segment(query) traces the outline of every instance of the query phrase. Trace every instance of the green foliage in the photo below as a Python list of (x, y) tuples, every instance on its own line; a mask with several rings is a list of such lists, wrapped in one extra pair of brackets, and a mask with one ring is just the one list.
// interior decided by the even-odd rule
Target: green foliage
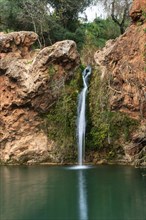
[(51, 79), (52, 78), (53, 78), (56, 72), (56, 70), (54, 66), (54, 64), (50, 64), (48, 69), (48, 73)]
[[(130, 22), (129, 11), (131, 7), (132, 1), (133, 0), (102, 0), (104, 7), (105, 10), (109, 17), (110, 15), (112, 19), (115, 23), (119, 29), (120, 33), (123, 34), (128, 26), (129, 26)], [(94, 0), (95, 2), (101, 0)]]
[[(107, 159), (111, 159), (115, 157), (117, 151), (121, 150), (120, 145), (120, 140), (124, 140), (126, 141), (130, 140), (130, 134), (138, 125), (137, 121), (133, 120), (123, 113), (110, 111), (108, 101), (110, 94), (108, 87), (107, 80), (101, 82), (98, 70), (93, 69), (91, 78), (88, 98), (87, 103), (87, 124), (86, 147), (87, 150), (96, 150), (101, 151), (105, 150), (109, 153), (106, 153)], [(81, 87), (82, 87), (82, 82), (81, 73), (85, 66), (80, 66), (74, 78), (69, 83), (65, 85), (58, 99), (50, 109), (47, 115), (45, 115), (46, 121), (47, 132), (50, 139), (55, 141), (56, 145), (66, 150), (76, 146), (76, 130), (77, 108), (77, 97)], [(49, 73), (54, 74), (54, 68), (50, 66)]]
[(101, 150), (102, 149), (112, 149), (118, 146), (120, 142), (120, 139), (127, 141), (130, 140), (130, 133), (137, 127), (138, 123), (136, 120), (130, 118), (126, 115), (120, 112), (116, 112), (110, 111), (109, 105), (108, 102), (110, 94), (110, 92), (108, 88), (108, 81), (106, 80), (101, 82), (99, 77), (99, 73), (96, 69), (92, 76), (90, 88), (89, 93), (89, 100), (88, 115), (87, 136), (86, 144), (88, 148)]
[(143, 15), (145, 22), (146, 20), (146, 8), (145, 11), (142, 11), (142, 15)]
[[(7, 31), (12, 30), (16, 31), (21, 30), (32, 30), (39, 34), (39, 38), (40, 44), (46, 45), (50, 45), (58, 41), (66, 39), (74, 40), (77, 44), (82, 56), (82, 63), (86, 65), (94, 63), (93, 59), (93, 55), (97, 48), (102, 48), (105, 44), (107, 40), (116, 38), (120, 35), (120, 31), (118, 27), (111, 18), (104, 19), (96, 18), (92, 23), (81, 23), (78, 19), (79, 12), (83, 12), (84, 10), (92, 1), (88, 0), (73, 1), (69, 0), (44, 0), (40, 2), (39, 0), (0, 0), (1, 7), (0, 10), (0, 31)], [(110, 92), (108, 89), (108, 80), (100, 81), (99, 72), (95, 68), (92, 72), (90, 88), (89, 87), (88, 109), (87, 113), (88, 117), (87, 129), (86, 144), (89, 149), (96, 149), (100, 150), (109, 148), (109, 158), (114, 157), (115, 153), (115, 145), (117, 148), (120, 138), (129, 140), (131, 131), (137, 126), (137, 122), (131, 119), (127, 116), (119, 112), (111, 112), (108, 103)], [(79, 90), (82, 86), (81, 72), (82, 72), (85, 66), (80, 66), (74, 78), (70, 83), (65, 85), (57, 101), (51, 106), (47, 115), (45, 115), (46, 122), (46, 126), (49, 138), (55, 141), (57, 146), (63, 148), (76, 146), (76, 128), (77, 106), (77, 98)], [(53, 66), (50, 65), (49, 70), (50, 77), (54, 77), (56, 71)], [(51, 13), (47, 11), (47, 2), (53, 7), (54, 11)]]
[(66, 28), (70, 31), (72, 32), (76, 30), (78, 21), (78, 17), (79, 13), (84, 11), (88, 5), (89, 6), (93, 1), (94, 0), (73, 0), (75, 1), (69, 0), (48, 0), (48, 3), (54, 8), (54, 12), (59, 19), (61, 23), (62, 23), (64, 28)]
[(16, 20), (14, 16), (14, 14), (16, 15), (18, 11), (17, 5), (15, 4), (16, 5), (12, 4), (15, 2), (12, 0), (13, 1), (4, 0), (0, 0), (0, 6), (1, 4), (0, 11), (0, 29), (1, 31), (5, 30), (5, 31), (9, 29), (9, 30), (13, 30), (13, 26), (16, 25)]
[(81, 78), (81, 66), (77, 71), (75, 77), (71, 81), (69, 84), (65, 85), (58, 99), (54, 105), (52, 106), (47, 115), (45, 115), (47, 126), (48, 134), (49, 138), (55, 141), (57, 146), (60, 146), (61, 148), (73, 146), (76, 146), (76, 127), (77, 107), (77, 98), (79, 90)]
[[(84, 39), (84, 30), (80, 30), (80, 23), (78, 20), (78, 16), (79, 12), (83, 11), (87, 5), (89, 5), (91, 1), (87, 0), (74, 1), (66, 0), (68, 1), (56, 0), (50, 0), (52, 1), (44, 0), (41, 1), (37, 0), (0, 0), (1, 7), (0, 10), (0, 31), (4, 31), (11, 30), (18, 31), (23, 30), (36, 32), (39, 36), (39, 43), (40, 47), (53, 44), (54, 42), (66, 39), (71, 39), (76, 41), (80, 48), (82, 43), (83, 45)], [(52, 5), (53, 11), (50, 10), (50, 5)]]
[(119, 30), (115, 24), (112, 20), (113, 19), (108, 18), (104, 20), (99, 18), (97, 18), (93, 21), (95, 22), (85, 24), (86, 32), (86, 36), (89, 38), (91, 43), (97, 47), (102, 48), (105, 44), (106, 41), (110, 39), (113, 39), (119, 36), (120, 34)]
[[(23, 30), (36, 32), (39, 36), (38, 42), (40, 47), (50, 45), (58, 41), (68, 39), (73, 40), (77, 43), (78, 49), (82, 49), (84, 46), (88, 45), (94, 47), (103, 47), (108, 39), (117, 37), (119, 35), (119, 31), (113, 21), (110, 19), (103, 20), (98, 18), (93, 22), (89, 23), (81, 23), (78, 18), (79, 12), (83, 12), (86, 7), (92, 2), (92, 0), (88, 0), (73, 1), (69, 0), (65, 1), (61, 0), (42, 0), (41, 2), (38, 0), (0, 0), (1, 7), (0, 8), (0, 31), (8, 32), (11, 30), (15, 31), (19, 31)], [(49, 3), (53, 7), (53, 11), (49, 11), (50, 6), (46, 4)]]
[(112, 20), (113, 19), (108, 18), (104, 20), (99, 18), (96, 18), (93, 22), (89, 23), (85, 23), (80, 26), (80, 30), (85, 33), (84, 39), (83, 43), (79, 44), (82, 46), (80, 46), (81, 50), (80, 51), (82, 63), (83, 63), (86, 65), (88, 65), (89, 64), (94, 66), (94, 55), (97, 50), (105, 46), (105, 44), (107, 40), (117, 38), (115, 37), (119, 36), (120, 32), (118, 28)]

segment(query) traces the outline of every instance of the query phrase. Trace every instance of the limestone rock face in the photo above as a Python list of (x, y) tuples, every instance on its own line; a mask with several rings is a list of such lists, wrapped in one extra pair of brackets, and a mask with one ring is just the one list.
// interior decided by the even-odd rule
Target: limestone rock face
[(30, 46), (36, 41), (38, 37), (36, 33), (32, 32), (22, 31), (18, 32), (12, 32), (8, 34), (0, 33), (0, 49), (1, 57), (4, 57), (9, 55), (11, 57), (12, 55), (18, 57), (23, 57), (27, 55), (30, 49)]
[[(141, 163), (146, 164), (146, 99), (146, 31), (146, 20), (142, 17), (142, 12), (146, 11), (146, 4), (145, 0), (134, 0), (132, 8), (130, 14), (133, 20), (133, 22), (130, 27), (128, 27), (125, 33), (116, 39), (108, 41), (105, 47), (101, 51), (97, 51), (94, 56), (96, 64), (100, 67), (102, 80), (108, 80), (108, 85), (110, 93), (110, 97), (109, 100), (112, 111), (119, 111), (123, 112), (127, 114), (131, 117), (137, 119), (141, 124), (139, 129), (132, 134), (132, 140), (128, 143), (122, 143), (125, 151), (125, 159), (131, 163)], [(137, 20), (140, 23), (136, 23)]]
[(146, 27), (146, 22), (142, 26), (131, 25), (124, 34), (115, 40), (108, 41), (104, 49), (96, 52), (94, 57), (97, 64), (100, 66), (103, 80), (104, 80), (104, 77), (109, 76), (111, 77), (109, 88), (113, 92), (110, 100), (111, 108), (114, 110), (119, 110), (127, 113), (131, 116), (135, 118), (146, 117), (146, 87), (145, 58), (144, 58), (146, 47), (145, 49), (146, 35), (144, 31)]
[(0, 104), (0, 159), (2, 163), (33, 163), (45, 161), (50, 162), (52, 161), (52, 155), (51, 153), (54, 146), (52, 141), (48, 140), (44, 127), (44, 121), (40, 116), (41, 113), (45, 113), (49, 111), (49, 108), (58, 97), (66, 81), (67, 80), (71, 79), (75, 69), (80, 62), (79, 54), (76, 49), (76, 45), (73, 41), (67, 40), (59, 42), (49, 47), (34, 52), (30, 50), (30, 46), (34, 43), (37, 38), (36, 34), (32, 32), (14, 32), (7, 35), (2, 33), (0, 36), (0, 90), (1, 88)]

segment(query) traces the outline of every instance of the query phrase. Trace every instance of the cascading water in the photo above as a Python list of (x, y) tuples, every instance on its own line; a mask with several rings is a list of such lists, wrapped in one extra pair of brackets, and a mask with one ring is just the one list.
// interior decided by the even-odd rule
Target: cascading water
[(83, 82), (83, 86), (84, 86), (80, 94), (79, 93), (78, 106), (78, 113), (77, 128), (78, 146), (78, 163), (81, 167), (82, 166), (84, 158), (85, 148), (85, 141), (86, 123), (86, 98), (88, 87), (88, 80), (89, 76), (91, 73), (91, 67), (89, 66), (87, 66), (83, 72), (82, 74)]

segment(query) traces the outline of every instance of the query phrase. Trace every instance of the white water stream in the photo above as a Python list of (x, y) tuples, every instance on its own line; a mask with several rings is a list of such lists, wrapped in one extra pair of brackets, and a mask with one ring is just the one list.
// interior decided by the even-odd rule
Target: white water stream
[(83, 86), (84, 86), (80, 94), (79, 93), (78, 106), (78, 115), (77, 128), (78, 146), (78, 163), (81, 167), (82, 165), (84, 160), (85, 148), (85, 142), (86, 124), (86, 98), (88, 87), (88, 80), (89, 76), (91, 73), (91, 67), (89, 66), (87, 66), (83, 72), (82, 74), (83, 82)]

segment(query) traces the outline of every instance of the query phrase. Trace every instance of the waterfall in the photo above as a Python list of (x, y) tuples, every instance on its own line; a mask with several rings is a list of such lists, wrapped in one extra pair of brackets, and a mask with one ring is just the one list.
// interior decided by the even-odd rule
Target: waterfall
[(88, 80), (89, 76), (91, 73), (91, 67), (89, 66), (87, 66), (83, 72), (82, 74), (83, 82), (83, 86), (84, 86), (80, 94), (79, 93), (78, 104), (78, 113), (77, 128), (78, 146), (78, 164), (82, 166), (84, 158), (85, 150), (85, 141), (86, 123), (86, 98), (88, 87)]

